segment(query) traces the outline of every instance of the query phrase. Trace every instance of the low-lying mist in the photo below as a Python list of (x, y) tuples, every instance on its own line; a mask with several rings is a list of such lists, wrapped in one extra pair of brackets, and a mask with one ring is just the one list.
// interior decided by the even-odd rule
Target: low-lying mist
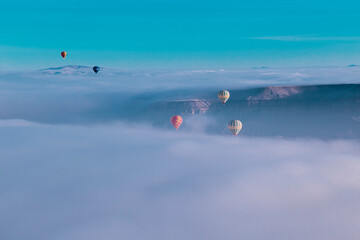
[(163, 130), (146, 125), (119, 123), (107, 125), (79, 126), (69, 125), (44, 125), (19, 120), (15, 121), (2, 121), (0, 125), (0, 239), (36, 239), (40, 240), (111, 239), (270, 239), (356, 239), (360, 234), (359, 226), (360, 166), (360, 142), (352, 140), (336, 140), (260, 138), (209, 135), (203, 132)]

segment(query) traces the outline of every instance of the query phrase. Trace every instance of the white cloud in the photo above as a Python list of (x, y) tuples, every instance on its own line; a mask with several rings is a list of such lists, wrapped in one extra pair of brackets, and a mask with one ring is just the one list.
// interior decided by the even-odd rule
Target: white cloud
[[(47, 70), (27, 72), (0, 72), (0, 84), (2, 85), (1, 92), (12, 90), (21, 91), (35, 90), (39, 92), (51, 92), (55, 91), (78, 92), (102, 92), (100, 91), (133, 93), (182, 89), (202, 90), (205, 89), (219, 89), (228, 88), (233, 89), (275, 85), (302, 85), (323, 84), (346, 83), (359, 83), (358, 76), (360, 68), (356, 67), (331, 67), (297, 68), (261, 68), (253, 69), (197, 70), (123, 70), (105, 69), (95, 75), (90, 68), (83, 67), (79, 69), (77, 65)], [(53, 74), (53, 71), (60, 74)]]
[(356, 141), (328, 141), (295, 139), (247, 138), (228, 136), (217, 136), (179, 131), (162, 131), (143, 125), (126, 126), (122, 123), (95, 127), (38, 125), (25, 128), (0, 127), (0, 213), (0, 235), (2, 239), (45, 239), (49, 240), (98, 239), (245, 239), (355, 239), (360, 234), (358, 197), (360, 192), (360, 143)]
[(32, 122), (20, 119), (0, 119), (0, 127), (26, 127), (35, 126), (39, 125), (39, 124)]
[(303, 36), (296, 35), (292, 36), (288, 36), (274, 36), (254, 37), (250, 38), (252, 39), (261, 40), (265, 40), (284, 41), (294, 42), (313, 41), (349, 41), (358, 42), (360, 41), (360, 37), (358, 36), (316, 36), (311, 35)]
[(352, 119), (355, 121), (360, 122), (360, 116), (354, 116)]

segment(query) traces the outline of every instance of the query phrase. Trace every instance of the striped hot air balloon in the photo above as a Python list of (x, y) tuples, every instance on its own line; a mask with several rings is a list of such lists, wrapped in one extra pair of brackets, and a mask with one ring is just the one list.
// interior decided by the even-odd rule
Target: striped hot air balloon
[(65, 58), (67, 54), (67, 52), (63, 51), (62, 53), (61, 51), (61, 55), (65, 60)]
[(242, 124), (240, 120), (231, 120), (228, 124), (228, 128), (232, 133), (232, 134), (236, 136), (240, 131), (242, 128)]
[(229, 98), (230, 97), (230, 93), (226, 90), (222, 90), (218, 92), (218, 97), (223, 104), (227, 103), (226, 102)]
[(172, 117), (171, 118), (170, 120), (173, 126), (174, 126), (177, 131), (178, 129), (182, 123), (183, 121), (182, 117), (178, 115), (176, 115)]

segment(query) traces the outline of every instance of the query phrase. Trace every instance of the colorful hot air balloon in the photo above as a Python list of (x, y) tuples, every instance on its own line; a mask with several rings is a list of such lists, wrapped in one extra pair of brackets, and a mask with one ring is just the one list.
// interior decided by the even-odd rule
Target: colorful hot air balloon
[(93, 69), (93, 70), (96, 74), (100, 69), (98, 66), (94, 66)]
[(237, 120), (231, 120), (228, 124), (228, 128), (232, 133), (232, 134), (236, 136), (240, 131), (242, 129), (242, 125), (241, 121)]
[(63, 51), (62, 53), (61, 51), (61, 55), (65, 60), (65, 58), (67, 54), (67, 52)]
[(176, 115), (170, 118), (172, 119), (170, 120), (172, 124), (176, 129), (177, 131), (178, 129), (182, 123), (183, 121), (182, 117), (178, 115)]
[(229, 98), (230, 97), (230, 93), (226, 90), (222, 90), (218, 92), (218, 97), (223, 104), (227, 103), (226, 102)]

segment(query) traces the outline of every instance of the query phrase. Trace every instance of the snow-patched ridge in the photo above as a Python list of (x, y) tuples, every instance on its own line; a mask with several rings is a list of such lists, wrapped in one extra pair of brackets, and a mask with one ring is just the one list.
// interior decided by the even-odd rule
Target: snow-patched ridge
[(258, 101), (280, 99), (289, 97), (300, 93), (301, 92), (301, 88), (300, 87), (290, 86), (289, 87), (285, 86), (269, 86), (271, 87), (266, 87), (263, 92), (256, 96), (250, 96), (246, 99), (251, 103), (257, 103)]
[(182, 100), (176, 100), (157, 102), (151, 104), (147, 110), (147, 112), (168, 113), (174, 112), (192, 114), (202, 114), (206, 113), (209, 109), (211, 104), (211, 100), (201, 99), (184, 99)]
[(192, 114), (199, 113), (205, 113), (209, 108), (211, 104), (211, 102), (207, 100), (203, 99), (188, 99), (184, 100), (177, 100), (172, 102), (172, 104), (176, 104), (179, 103), (183, 105), (186, 109), (187, 112), (191, 112)]

